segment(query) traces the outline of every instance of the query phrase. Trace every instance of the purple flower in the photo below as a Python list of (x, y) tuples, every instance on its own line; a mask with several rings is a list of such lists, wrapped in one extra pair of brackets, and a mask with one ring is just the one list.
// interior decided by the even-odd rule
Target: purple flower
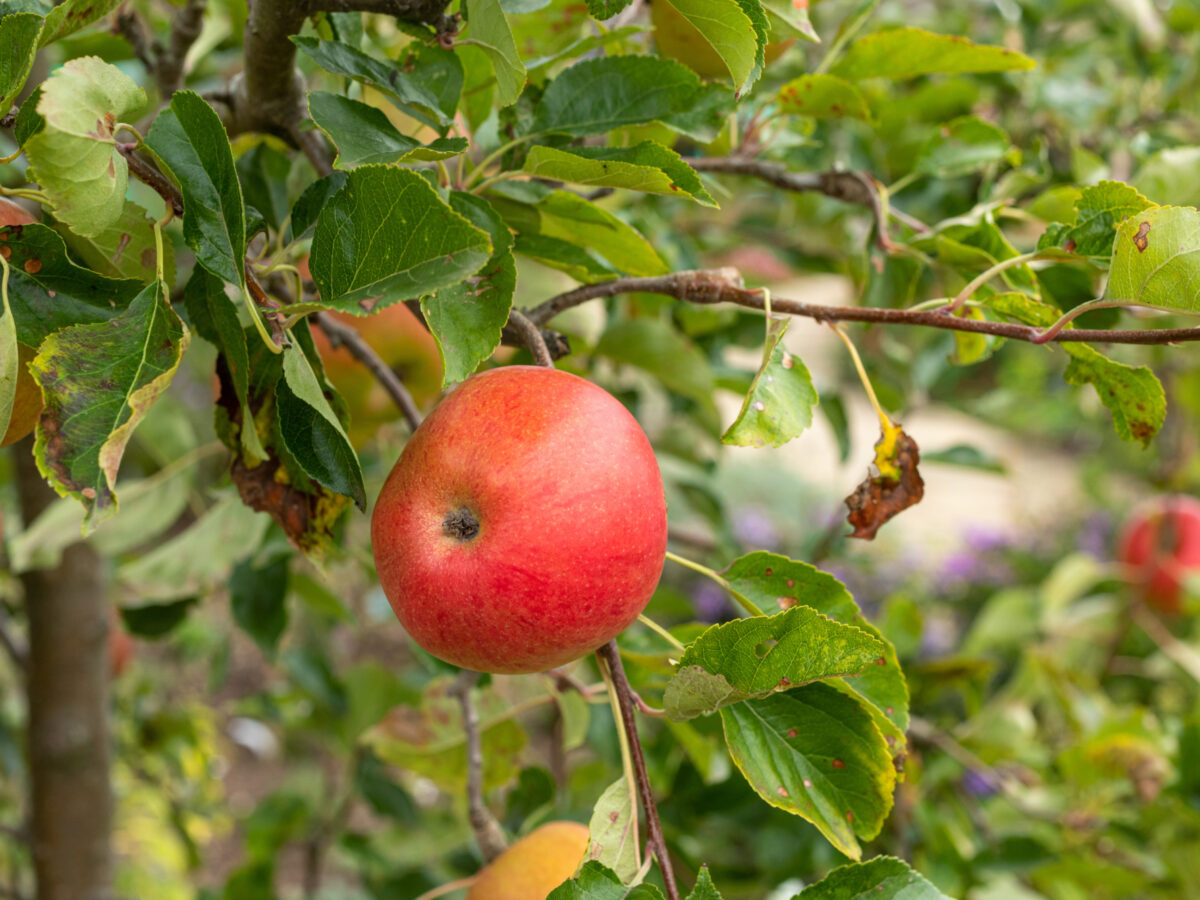
[(970, 768), (964, 775), (962, 779), (963, 785), (967, 792), (978, 798), (987, 798), (997, 793), (996, 779), (990, 774)]
[(769, 514), (758, 506), (746, 506), (735, 510), (732, 516), (731, 527), (735, 538), (745, 546), (757, 549), (776, 550), (781, 546), (780, 535)]
[(704, 622), (717, 622), (728, 618), (732, 612), (728, 597), (724, 589), (712, 581), (705, 579), (696, 582), (692, 588), (691, 595), (696, 612), (698, 620)]

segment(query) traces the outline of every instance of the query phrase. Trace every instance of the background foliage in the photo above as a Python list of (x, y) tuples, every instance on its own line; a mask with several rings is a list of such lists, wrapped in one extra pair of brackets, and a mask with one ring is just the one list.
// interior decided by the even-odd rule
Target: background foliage
[[(696, 898), (902, 896), (988, 898), (1186, 898), (1200, 881), (1200, 714), (1194, 617), (1161, 620), (1138, 606), (1114, 558), (1115, 533), (1137, 497), (1200, 487), (1200, 367), (1191, 345), (1032, 344), (990, 326), (1052, 326), (1063, 311), (1105, 296), (1140, 306), (1086, 311), (1071, 327), (1128, 330), (1192, 325), (1198, 224), (1200, 5), (1191, 0), (929, 2), (688, 0), (667, 7), (705, 27), (716, 58), (674, 61), (663, 5), (467, 0), (455, 39), (440, 9), (300, 15), (293, 44), (305, 85), (303, 117), (238, 100), (275, 62), (248, 56), (242, 3), (114, 3), (0, 6), (0, 109), (20, 100), (4, 131), (3, 191), (35, 211), (40, 223), (0, 230), (8, 279), (0, 345), (7, 366), (25, 344), (46, 405), (35, 437), (0, 458), (6, 564), (0, 625), (24, 639), (21, 574), (54, 566), (82, 532), (98, 554), (109, 603), (137, 647), (111, 693), (118, 895), (168, 898), (411, 898), (480, 868), (466, 816), (467, 759), (452, 670), (405, 640), (375, 580), (365, 514), (410, 430), (388, 398), (373, 406), (357, 360), (334, 361), (337, 323), (358, 322), (373, 341), (389, 308), (407, 300), (430, 326), (379, 352), (427, 411), (440, 389), (486, 366), (533, 361), (542, 348), (509, 309), (523, 310), (563, 367), (600, 383), (636, 412), (661, 455), (675, 550), (719, 571), (724, 585), (672, 563), (648, 610), (687, 650), (637, 624), (620, 639), (631, 684), (668, 717), (639, 723), (674, 868)], [(551, 818), (586, 820), (620, 802), (621, 751), (593, 661), (561, 677), (485, 678), (472, 694), (482, 723), (485, 796), (511, 836)], [(955, 315), (988, 325), (983, 333), (883, 324), (849, 328), (886, 418), (970, 417), (969, 439), (921, 445), (928, 505), (958, 468), (1012, 481), (1019, 495), (1072, 496), (1050, 514), (1002, 516), (986, 531), (950, 517), (904, 542), (905, 512), (870, 545), (847, 541), (842, 500), (855, 486), (817, 475), (847, 463), (911, 485), (899, 452), (881, 449), (850, 357), (811, 343), (832, 283), (870, 316), (970, 294)], [(0, 886), (29, 896), (27, 714), (19, 668), (0, 665)], [(725, 274), (694, 288), (610, 281), (729, 266), (801, 320), (763, 325), (764, 298)], [(31, 454), (61, 498), (31, 522), (18, 501), (16, 453)], [(623, 896), (638, 861), (607, 856), (563, 896)], [(198, 8), (201, 19), (172, 70), (171, 28)], [(616, 299), (538, 306), (577, 285)], [(849, 859), (874, 860), (814, 885)]]

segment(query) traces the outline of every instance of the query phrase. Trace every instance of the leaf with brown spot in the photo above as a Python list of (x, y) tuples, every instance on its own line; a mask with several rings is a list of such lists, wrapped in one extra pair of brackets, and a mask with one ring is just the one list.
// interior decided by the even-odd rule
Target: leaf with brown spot
[(870, 540), (874, 539), (879, 528), (902, 511), (920, 502), (924, 492), (924, 483), (918, 470), (919, 450), (915, 441), (898, 426), (894, 426), (883, 434), (876, 445), (875, 474), (869, 475), (845, 501), (849, 511), (848, 520), (855, 530), (848, 536)]
[(172, 380), (189, 340), (189, 333), (168, 302), (160, 283), (155, 282), (139, 293), (124, 313), (104, 323), (71, 326), (48, 336), (29, 369), (44, 392), (45, 407), (39, 421), (35, 452), (39, 469), (60, 495), (76, 497), (86, 508), (85, 528), (89, 530), (116, 511), (115, 487), (121, 458), (133, 429)]

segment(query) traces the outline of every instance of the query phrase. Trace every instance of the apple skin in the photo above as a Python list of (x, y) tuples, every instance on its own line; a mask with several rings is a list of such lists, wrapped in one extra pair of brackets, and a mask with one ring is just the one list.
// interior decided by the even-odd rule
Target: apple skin
[(131, 662), (136, 652), (136, 647), (134, 639), (123, 627), (120, 622), (119, 616), (115, 616), (114, 621), (110, 624), (109, 641), (110, 663), (110, 674), (114, 680), (120, 677)]
[(1119, 541), (1119, 560), (1136, 571), (1135, 585), (1150, 605), (1169, 615), (1179, 615), (1182, 610), (1182, 575), (1189, 570), (1200, 569), (1200, 500), (1186, 495), (1169, 495), (1155, 498), (1138, 507), (1127, 522)]
[(544, 900), (549, 893), (574, 874), (589, 846), (589, 828), (577, 822), (558, 821), (542, 825), (514, 844), (481, 871), (467, 895), (467, 900)]
[(514, 674), (546, 670), (581, 657), (615, 637), (642, 612), (661, 576), (667, 539), (666, 504), (661, 476), (651, 445), (632, 415), (611, 395), (585, 379), (550, 368), (511, 365), (471, 377), (446, 396), (412, 436), (381, 491), (372, 519), (372, 546), (380, 582), (398, 618), (416, 642), (439, 659), (477, 671)]

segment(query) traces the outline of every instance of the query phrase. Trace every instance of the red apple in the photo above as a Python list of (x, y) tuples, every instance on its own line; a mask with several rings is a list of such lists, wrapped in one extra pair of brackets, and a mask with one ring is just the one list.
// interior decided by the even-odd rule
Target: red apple
[(1135, 585), (1149, 603), (1164, 613), (1178, 615), (1182, 610), (1183, 581), (1188, 571), (1200, 569), (1200, 500), (1187, 495), (1169, 495), (1155, 498), (1137, 509), (1126, 524), (1119, 543), (1119, 556), (1121, 561), (1133, 569)]
[(617, 635), (641, 613), (657, 585), (664, 564), (667, 524), (663, 485), (652, 447), (634, 418), (614, 397), (585, 379), (546, 367), (512, 366), (473, 376), (447, 395), (413, 435), (385, 483), (372, 516), (372, 546), (380, 582), (398, 618), (419, 645), (441, 659), (466, 668), (495, 673), (528, 673), (555, 667), (593, 651)]
[[(41, 390), (28, 370), (28, 363), (37, 351), (20, 344), (17, 382), (11, 416), (6, 429), (0, 441), (0, 446), (7, 446), (23, 438), (33, 430), (43, 406)], [(37, 221), (21, 205), (0, 196), (0, 227), (32, 224)]]

